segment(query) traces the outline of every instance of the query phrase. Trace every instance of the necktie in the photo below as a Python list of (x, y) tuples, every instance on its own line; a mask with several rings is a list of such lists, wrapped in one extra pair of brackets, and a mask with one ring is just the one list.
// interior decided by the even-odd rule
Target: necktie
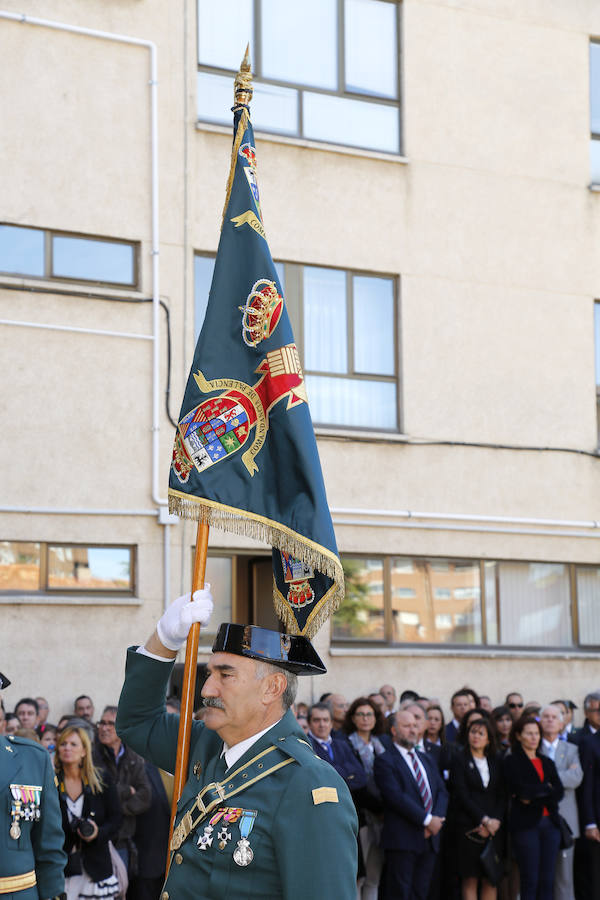
[(215, 782), (221, 782), (224, 778), (227, 767), (226, 759), (225, 758), (225, 754), (221, 755), (216, 764), (214, 775)]
[(432, 801), (429, 789), (426, 783), (418, 760), (414, 750), (408, 751), (408, 754), (412, 763), (418, 787), (426, 814), (430, 814), (432, 807)]
[(331, 762), (335, 761), (334, 760), (332, 745), (331, 743), (323, 742), (322, 746), (326, 751), (328, 755)]

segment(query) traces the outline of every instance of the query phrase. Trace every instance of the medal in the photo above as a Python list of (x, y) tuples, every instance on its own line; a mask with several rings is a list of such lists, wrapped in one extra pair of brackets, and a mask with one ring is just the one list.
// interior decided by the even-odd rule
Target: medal
[(10, 837), (15, 840), (18, 840), (21, 834), (21, 829), (18, 821), (13, 821), (10, 828)]
[(204, 851), (208, 849), (212, 844), (213, 840), (212, 836), (213, 828), (211, 825), (207, 825), (204, 830), (204, 834), (198, 839), (197, 845), (200, 849)]
[(223, 850), (231, 839), (231, 833), (227, 831), (227, 826), (224, 824), (218, 833), (217, 838), (219, 842), (218, 846), (220, 850)]
[(244, 867), (248, 865), (252, 862), (254, 855), (248, 840), (246, 838), (242, 838), (238, 843), (233, 855), (234, 862), (239, 866)]
[(252, 861), (254, 857), (248, 838), (253, 828), (257, 814), (257, 810), (243, 810), (241, 816), (239, 823), (241, 839), (238, 842), (233, 854), (234, 863), (242, 867), (248, 866)]

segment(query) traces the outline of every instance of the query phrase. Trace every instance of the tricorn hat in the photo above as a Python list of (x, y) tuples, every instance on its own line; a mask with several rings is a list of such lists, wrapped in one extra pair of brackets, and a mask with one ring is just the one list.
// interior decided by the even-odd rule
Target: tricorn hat
[(0, 674), (0, 689), (3, 689), (9, 686), (11, 683), (9, 679), (1, 673)]
[(225, 623), (220, 625), (211, 652), (226, 652), (266, 662), (275, 665), (299, 675), (310, 675), (326, 673), (326, 668), (308, 639), (303, 636), (286, 634), (254, 625), (245, 625)]

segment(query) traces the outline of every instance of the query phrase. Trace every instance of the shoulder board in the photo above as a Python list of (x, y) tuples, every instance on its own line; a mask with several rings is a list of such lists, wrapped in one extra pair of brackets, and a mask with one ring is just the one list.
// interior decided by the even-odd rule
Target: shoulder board
[(6, 735), (5, 737), (7, 741), (16, 745), (29, 747), (48, 755), (48, 752), (44, 746), (39, 743), (28, 738), (26, 738), (16, 735)]
[(316, 759), (325, 762), (321, 758), (317, 756), (309, 742), (304, 738), (296, 734), (292, 734), (278, 739), (273, 745), (290, 757), (294, 758), (298, 763), (302, 765), (313, 762)]

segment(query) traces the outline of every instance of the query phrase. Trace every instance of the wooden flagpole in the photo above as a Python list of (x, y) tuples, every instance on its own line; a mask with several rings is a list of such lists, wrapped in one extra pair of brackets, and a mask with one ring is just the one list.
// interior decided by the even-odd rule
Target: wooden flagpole
[[(186, 782), (189, 760), (191, 729), (194, 705), (198, 651), (200, 631), (200, 623), (194, 623), (191, 628), (187, 640), (184, 670), (182, 686), (180, 716), (174, 784), (165, 879), (168, 875), (170, 863), (170, 847), (176, 813), (177, 805)], [(191, 593), (204, 588), (209, 528), (208, 523), (198, 522)]]

